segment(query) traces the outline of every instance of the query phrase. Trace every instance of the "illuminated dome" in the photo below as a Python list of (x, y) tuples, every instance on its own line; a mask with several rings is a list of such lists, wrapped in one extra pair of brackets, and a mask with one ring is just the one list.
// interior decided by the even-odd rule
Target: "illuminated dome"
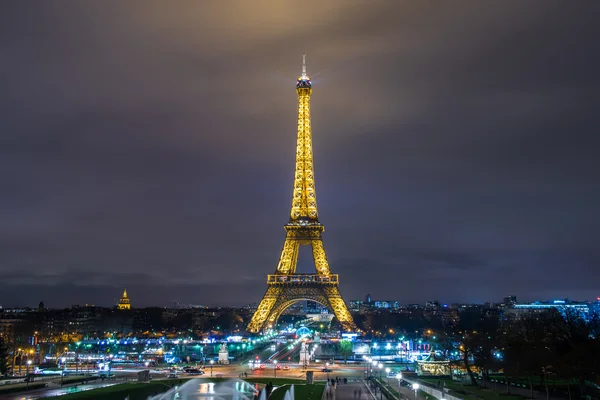
[(117, 308), (120, 310), (129, 310), (131, 307), (130, 301), (128, 297), (126, 289), (125, 289), (123, 293), (123, 295), (119, 301), (118, 305), (117, 303)]

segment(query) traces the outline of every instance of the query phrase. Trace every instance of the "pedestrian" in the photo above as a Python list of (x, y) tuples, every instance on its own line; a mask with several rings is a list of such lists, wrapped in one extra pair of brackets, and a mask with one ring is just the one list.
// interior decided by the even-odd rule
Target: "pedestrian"
[(362, 388), (360, 388), (358, 392), (358, 398), (361, 399), (362, 397)]

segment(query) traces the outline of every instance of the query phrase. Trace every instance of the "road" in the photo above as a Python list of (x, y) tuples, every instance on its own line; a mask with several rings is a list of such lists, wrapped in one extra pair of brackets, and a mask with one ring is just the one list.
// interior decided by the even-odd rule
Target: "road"
[[(224, 377), (239, 378), (246, 372), (248, 377), (258, 377), (267, 378), (271, 377), (301, 379), (306, 379), (306, 369), (296, 363), (289, 362), (296, 358), (299, 351), (299, 344), (290, 349), (288, 345), (278, 345), (274, 350), (270, 349), (254, 354), (250, 354), (240, 362), (228, 365), (212, 365), (212, 377)], [(0, 396), (0, 400), (35, 400), (44, 397), (57, 396), (69, 393), (108, 386), (128, 380), (136, 380), (138, 372), (146, 368), (126, 368), (122, 369), (114, 369), (110, 372), (116, 375), (117, 381), (104, 382), (100, 381), (83, 385), (70, 385), (61, 388), (56, 382), (45, 389), (40, 389), (24, 393)], [(324, 362), (309, 364), (307, 370), (314, 371), (314, 380), (323, 380), (335, 378), (362, 379), (364, 375), (363, 367), (359, 365), (350, 365), (336, 364), (328, 366), (333, 371), (328, 373), (320, 371), (326, 366)], [(165, 370), (150, 370), (153, 380), (167, 379), (169, 372)], [(211, 368), (208, 364), (204, 370), (206, 374), (192, 376), (180, 373), (179, 377), (191, 377), (211, 380)], [(266, 368), (262, 370), (252, 370), (247, 362), (258, 357)], [(281, 365), (281, 370), (275, 370), (275, 365)], [(289, 370), (284, 370), (285, 366), (289, 367)], [(272, 362), (276, 360), (277, 364)]]

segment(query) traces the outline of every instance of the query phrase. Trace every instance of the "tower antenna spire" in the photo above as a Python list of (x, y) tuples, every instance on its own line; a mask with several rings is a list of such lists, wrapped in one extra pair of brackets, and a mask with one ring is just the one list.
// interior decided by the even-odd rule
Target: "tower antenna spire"
[(306, 53), (303, 53), (303, 57), (302, 72), (302, 77), (303, 79), (307, 78), (306, 63)]

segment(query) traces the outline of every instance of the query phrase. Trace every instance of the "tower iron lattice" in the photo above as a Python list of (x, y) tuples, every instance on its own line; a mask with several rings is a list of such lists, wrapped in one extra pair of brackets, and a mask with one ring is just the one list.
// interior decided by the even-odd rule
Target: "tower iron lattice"
[[(292, 203), (289, 222), (285, 226), (286, 236), (281, 255), (275, 273), (266, 277), (268, 287), (247, 328), (251, 332), (258, 332), (266, 328), (274, 327), (279, 316), (291, 305), (302, 300), (311, 300), (329, 308), (333, 312), (345, 331), (357, 330), (352, 317), (339, 291), (339, 275), (331, 273), (322, 241), (323, 225), (319, 222), (316, 199), (314, 175), (310, 110), (310, 99), (312, 92), (312, 84), (306, 72), (306, 59), (303, 53), (302, 75), (297, 79), (296, 88), (298, 99), (298, 116), (296, 158)], [(311, 245), (316, 274), (297, 274), (296, 269), (300, 245)]]

